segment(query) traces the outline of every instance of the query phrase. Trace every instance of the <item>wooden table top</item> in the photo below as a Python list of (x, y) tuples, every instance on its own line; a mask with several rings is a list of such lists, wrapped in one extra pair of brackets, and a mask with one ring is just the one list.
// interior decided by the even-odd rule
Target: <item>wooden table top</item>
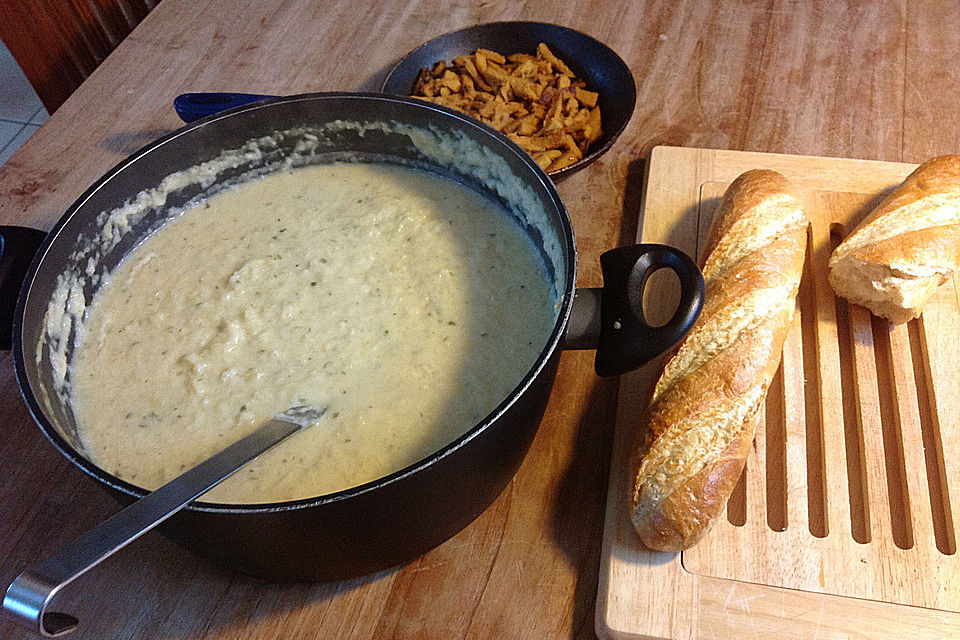
[[(257, 2), (164, 0), (0, 171), (0, 222), (48, 229), (90, 184), (128, 154), (181, 125), (172, 107), (173, 97), (185, 91), (246, 91), (281, 94), (328, 90), (375, 90), (398, 58), (427, 39), (475, 23), (519, 19), (559, 23), (592, 35), (618, 52), (633, 71), (639, 94), (632, 121), (618, 142), (597, 162), (558, 185), (575, 225), (581, 255), (579, 286), (600, 286), (599, 254), (608, 248), (632, 242), (637, 230), (644, 162), (653, 146), (664, 144), (913, 162), (960, 149), (960, 32), (960, 5), (949, 1), (714, 2), (710, 0), (607, 2), (545, 0), (527, 5), (499, 0), (440, 3), (377, 0)], [(520, 471), (498, 500), (462, 533), (409, 565), (362, 579), (327, 584), (271, 584), (223, 571), (152, 533), (69, 587), (61, 600), (83, 620), (76, 638), (592, 638), (600, 545), (618, 382), (595, 377), (591, 352), (565, 352), (543, 424)], [(0, 585), (117, 510), (115, 502), (56, 452), (40, 434), (20, 397), (9, 352), (0, 354), (0, 446), (4, 458), (0, 489)], [(0, 637), (32, 637), (0, 621)]]

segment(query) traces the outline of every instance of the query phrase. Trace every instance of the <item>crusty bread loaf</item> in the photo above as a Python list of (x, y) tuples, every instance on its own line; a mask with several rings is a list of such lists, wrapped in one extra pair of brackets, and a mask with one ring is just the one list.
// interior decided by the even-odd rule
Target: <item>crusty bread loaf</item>
[(805, 254), (807, 222), (791, 184), (774, 171), (754, 170), (742, 175), (726, 190), (707, 239), (702, 266), (706, 287), (705, 303), (699, 319), (666, 363), (642, 418), (638, 441), (633, 452), (632, 523), (646, 546), (653, 549), (674, 551), (691, 547), (706, 531), (709, 524), (723, 509), (739, 477), (752, 444), (758, 414), (780, 362), (783, 344), (791, 322)]
[(834, 251), (829, 261), (829, 282), (837, 294), (895, 323), (905, 322), (920, 315), (927, 301), (939, 285), (946, 281), (960, 265), (960, 155), (935, 157), (922, 164), (848, 235)]

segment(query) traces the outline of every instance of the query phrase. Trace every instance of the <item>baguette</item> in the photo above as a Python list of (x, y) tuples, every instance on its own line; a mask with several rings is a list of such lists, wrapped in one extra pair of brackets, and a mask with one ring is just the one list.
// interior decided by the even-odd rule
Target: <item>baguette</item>
[(804, 258), (808, 224), (791, 183), (774, 171), (754, 170), (739, 176), (725, 192), (707, 239), (702, 266), (706, 287), (705, 303), (699, 319), (666, 363), (641, 422), (638, 441), (632, 453), (632, 523), (645, 545), (653, 550), (678, 551), (696, 544), (723, 508), (741, 474), (753, 440), (757, 419), (770, 383), (779, 366), (783, 344), (793, 317)]
[(896, 189), (877, 206), (833, 252), (828, 263), (830, 284), (837, 294), (895, 323), (902, 323), (919, 316), (928, 300), (939, 285), (945, 282), (960, 265), (960, 155), (935, 157), (922, 164)]

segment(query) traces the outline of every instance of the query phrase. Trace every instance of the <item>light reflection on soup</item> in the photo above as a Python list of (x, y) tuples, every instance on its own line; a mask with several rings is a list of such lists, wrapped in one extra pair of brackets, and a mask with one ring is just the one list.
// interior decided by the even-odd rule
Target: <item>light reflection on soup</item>
[(460, 185), (426, 173), (393, 166), (340, 163), (274, 174), (223, 192), (165, 225), (128, 256), (94, 298), (71, 367), (73, 406), (84, 445), (98, 466), (147, 490), (156, 488), (294, 404), (328, 406), (322, 421), (265, 454), (202, 498), (214, 502), (270, 502), (317, 496), (361, 484), (407, 466), (459, 437), (500, 403), (533, 365), (555, 322), (555, 306), (542, 262), (523, 231), (493, 203)]

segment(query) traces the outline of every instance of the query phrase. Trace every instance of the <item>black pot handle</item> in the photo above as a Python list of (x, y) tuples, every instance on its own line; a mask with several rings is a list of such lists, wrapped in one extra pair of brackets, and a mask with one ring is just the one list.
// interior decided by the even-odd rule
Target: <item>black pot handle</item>
[[(578, 289), (563, 347), (573, 349), (597, 348), (595, 368), (599, 376), (616, 376), (637, 368), (669, 349), (689, 330), (699, 315), (704, 300), (704, 283), (701, 272), (693, 260), (683, 252), (669, 246), (657, 244), (641, 244), (615, 249), (600, 255), (605, 287), (601, 289)], [(643, 308), (643, 292), (649, 275), (662, 268), (669, 268), (678, 276), (680, 284), (680, 302), (672, 318), (663, 326), (653, 327), (647, 323)]]
[(46, 236), (45, 232), (26, 227), (0, 226), (0, 350), (9, 351), (12, 347), (12, 329), (18, 295), (32, 260)]

